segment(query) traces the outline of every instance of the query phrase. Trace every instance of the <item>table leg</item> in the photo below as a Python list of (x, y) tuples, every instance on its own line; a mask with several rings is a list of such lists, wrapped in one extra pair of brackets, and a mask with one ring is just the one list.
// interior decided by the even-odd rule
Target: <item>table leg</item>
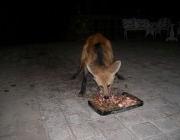
[(174, 37), (174, 28), (173, 30), (174, 24), (171, 24), (171, 26), (170, 37), (166, 38), (166, 41), (171, 40), (176, 40), (177, 42), (177, 38)]

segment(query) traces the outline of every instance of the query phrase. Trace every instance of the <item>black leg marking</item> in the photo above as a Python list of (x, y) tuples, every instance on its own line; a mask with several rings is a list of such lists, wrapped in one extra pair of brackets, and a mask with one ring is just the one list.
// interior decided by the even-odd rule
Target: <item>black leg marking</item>
[(120, 76), (117, 72), (115, 75), (117, 76), (119, 80), (124, 80), (124, 77)]
[(79, 67), (76, 72), (71, 78), (71, 79), (75, 79), (77, 75), (81, 72), (82, 68), (80, 67)]
[(79, 96), (84, 96), (84, 95), (86, 91), (87, 78), (88, 77), (84, 76), (83, 77), (80, 93), (79, 91)]

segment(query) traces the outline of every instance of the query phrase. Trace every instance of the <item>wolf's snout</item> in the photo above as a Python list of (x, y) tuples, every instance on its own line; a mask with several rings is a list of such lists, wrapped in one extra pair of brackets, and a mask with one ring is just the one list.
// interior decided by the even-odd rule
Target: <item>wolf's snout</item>
[(110, 97), (108, 96), (104, 96), (105, 99), (108, 99)]

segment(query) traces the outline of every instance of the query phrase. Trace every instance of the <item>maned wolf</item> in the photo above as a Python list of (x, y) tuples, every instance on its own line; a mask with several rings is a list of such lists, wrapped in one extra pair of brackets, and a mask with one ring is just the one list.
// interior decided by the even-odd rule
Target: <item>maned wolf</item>
[(105, 37), (100, 33), (96, 33), (90, 36), (89, 36), (84, 45), (83, 48), (80, 60), (80, 64), (76, 72), (71, 78), (71, 79), (75, 79), (76, 77), (80, 72), (83, 68), (83, 78), (80, 93), (79, 91), (79, 95), (83, 96), (85, 93), (86, 92), (87, 76), (89, 72), (93, 75), (94, 79), (99, 87), (100, 89), (100, 93), (105, 97), (103, 98), (108, 99), (111, 92), (111, 86), (113, 83), (116, 74), (116, 76), (120, 79), (124, 79), (117, 73), (119, 70), (121, 65), (121, 61), (118, 61), (114, 62), (114, 58), (112, 48), (111, 42)]

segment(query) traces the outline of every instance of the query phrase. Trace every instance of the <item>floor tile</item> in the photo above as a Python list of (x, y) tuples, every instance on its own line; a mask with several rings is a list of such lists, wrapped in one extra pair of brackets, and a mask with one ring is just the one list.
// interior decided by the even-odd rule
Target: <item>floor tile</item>
[(161, 131), (155, 126), (150, 123), (146, 122), (139, 124), (137, 124), (132, 126), (132, 130), (134, 133), (135, 134), (136, 134), (138, 138), (143, 139), (157, 135), (162, 133), (162, 131)]
[(174, 119), (170, 118), (163, 118), (161, 119), (155, 120), (154, 119), (153, 124), (159, 128), (159, 129), (165, 133), (176, 130), (180, 128), (180, 125), (178, 121)]

